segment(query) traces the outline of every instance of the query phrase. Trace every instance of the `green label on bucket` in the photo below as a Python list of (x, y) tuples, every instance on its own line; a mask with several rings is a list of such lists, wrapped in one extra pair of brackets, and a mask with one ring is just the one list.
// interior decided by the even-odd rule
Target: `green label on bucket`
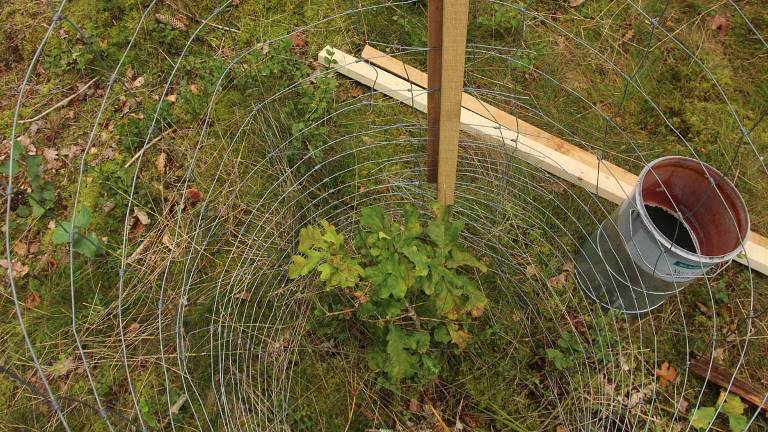
[(673, 264), (677, 267), (688, 269), (700, 269), (703, 267), (700, 265), (694, 265), (679, 261), (677, 261)]

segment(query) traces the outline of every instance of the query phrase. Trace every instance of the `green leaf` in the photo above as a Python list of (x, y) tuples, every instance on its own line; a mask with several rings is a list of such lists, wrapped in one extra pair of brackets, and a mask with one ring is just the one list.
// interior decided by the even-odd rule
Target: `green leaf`
[(308, 226), (301, 229), (299, 236), (299, 252), (306, 252), (313, 247), (317, 246), (319, 247), (322, 243), (322, 235), (320, 229), (314, 226)]
[(446, 263), (446, 267), (454, 269), (463, 266), (470, 266), (478, 269), (482, 272), (486, 272), (488, 270), (486, 266), (475, 257), (466, 251), (455, 248), (451, 250), (451, 258), (448, 259)]
[(414, 245), (409, 246), (411, 247), (406, 248), (402, 251), (405, 256), (414, 264), (415, 268), (415, 276), (427, 276), (429, 269), (429, 265), (430, 259)]
[(555, 367), (559, 370), (563, 370), (568, 368), (571, 363), (569, 358), (559, 350), (549, 348), (551, 349), (546, 350), (547, 357), (554, 363)]
[(451, 249), (457, 245), (459, 234), (463, 229), (464, 225), (463, 221), (451, 222), (449, 219), (450, 211), (450, 207), (445, 207), (438, 205), (434, 205), (433, 210), (435, 211), (436, 219), (429, 222), (426, 231), (430, 238), (444, 254), (447, 254)]
[(748, 420), (746, 416), (742, 415), (729, 415), (729, 427), (732, 432), (742, 432), (746, 430), (748, 424)]
[[(740, 397), (734, 394), (730, 393), (725, 398), (722, 408), (722, 412), (730, 416), (735, 416), (743, 414), (745, 406)], [(724, 395), (722, 392), (718, 402), (721, 403)]]
[(691, 425), (695, 428), (701, 430), (707, 429), (713, 421), (715, 417), (717, 412), (714, 407), (700, 407), (695, 409), (691, 417)]
[(52, 236), (52, 240), (54, 244), (63, 244), (69, 242), (70, 234), (73, 230), (71, 222), (68, 221), (64, 222), (59, 222)]
[(86, 237), (77, 233), (76, 234), (72, 244), (73, 249), (85, 255), (90, 258), (93, 258), (104, 253), (100, 240), (96, 237), (95, 233), (91, 233)]
[(385, 219), (383, 211), (380, 207), (369, 207), (362, 209), (361, 214), (360, 221), (360, 225), (366, 228), (370, 231), (376, 232), (383, 231), (385, 227)]
[(445, 325), (440, 325), (433, 330), (433, 338), (436, 342), (443, 343), (447, 343), (451, 341), (451, 336), (448, 327)]
[(81, 206), (78, 210), (77, 214), (75, 218), (75, 226), (77, 227), (84, 228), (88, 226), (90, 222), (91, 213), (89, 209), (85, 206)]
[(324, 229), (325, 229), (325, 233), (323, 234), (322, 239), (335, 246), (339, 246), (343, 245), (344, 240), (344, 236), (338, 233), (333, 225), (324, 220), (320, 222)]
[(411, 376), (417, 372), (416, 368), (420, 358), (407, 350), (415, 344), (405, 333), (394, 326), (390, 326), (389, 333), (387, 337), (387, 353), (389, 358), (385, 369), (388, 374), (393, 380), (398, 381)]
[(419, 213), (417, 209), (411, 206), (407, 206), (403, 212), (405, 224), (404, 229), (404, 234), (408, 237), (416, 237), (420, 235), (423, 231), (419, 218)]
[(30, 180), (34, 178), (39, 176), (42, 163), (44, 159), (41, 155), (28, 156), (26, 160), (27, 170), (27, 175)]

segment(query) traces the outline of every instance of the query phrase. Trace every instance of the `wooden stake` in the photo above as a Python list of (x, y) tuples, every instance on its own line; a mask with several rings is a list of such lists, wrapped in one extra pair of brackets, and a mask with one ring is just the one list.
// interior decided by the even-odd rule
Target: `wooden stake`
[(438, 201), (442, 204), (453, 204), (455, 188), (463, 86), (468, 13), (468, 0), (446, 0), (443, 4), (441, 61), (440, 94), (438, 170), (437, 191)]
[(428, 45), (427, 60), (428, 82), (426, 86), (430, 91), (427, 97), (427, 181), (436, 184), (438, 176), (439, 132), (440, 108), (441, 66), (441, 51), (443, 35), (442, 29), (443, 9), (443, 0), (428, 0)]

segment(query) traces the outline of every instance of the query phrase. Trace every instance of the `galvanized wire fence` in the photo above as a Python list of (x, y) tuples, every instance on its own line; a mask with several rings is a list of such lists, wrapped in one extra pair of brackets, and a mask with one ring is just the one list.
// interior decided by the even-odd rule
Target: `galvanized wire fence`
[[(213, 71), (215, 87), (207, 94), (203, 114), (191, 125), (163, 123), (164, 103), (179, 85), (206, 71), (186, 62), (188, 50), (200, 42), (224, 14), (241, 2), (226, 1), (189, 26), (183, 50), (167, 57), (171, 66), (156, 93), (154, 116), (144, 124), (135, 162), (131, 165), (118, 238), (98, 264), (76, 252), (77, 231), (71, 229), (67, 249), (67, 322), (58, 341), (36, 341), (24, 299), (31, 275), (15, 276), (13, 243), (25, 234), (5, 229), (9, 309), (24, 346), (9, 347), (1, 370), (44, 416), (33, 428), (75, 431), (85, 415), (94, 430), (301, 430), (295, 411), (311, 386), (295, 377), (316, 359), (337, 356), (349, 364), (345, 370), (329, 359), (335, 374), (350, 376), (349, 394), (336, 397), (350, 406), (349, 422), (363, 406), (371, 428), (411, 428), (406, 412), (388, 405), (356, 354), (322, 339), (307, 327), (322, 290), (310, 279), (289, 280), (286, 270), (301, 228), (324, 219), (352, 237), (362, 208), (380, 204), (397, 217), (401, 205), (413, 204), (426, 214), (436, 192), (425, 180), (426, 117), (379, 92), (360, 88), (331, 69), (312, 64), (311, 73), (278, 88), (260, 88), (246, 106), (233, 106), (225, 96), (244, 72), (253, 53), (263, 52), (299, 33), (319, 47), (330, 28), (340, 27), (409, 64), (423, 64), (425, 47), (410, 45), (404, 24), (380, 37), (375, 22), (405, 9), (424, 9), (419, 1), (355, 3), (230, 56), (225, 69)], [(497, 412), (489, 417), (550, 430), (694, 430), (696, 409), (712, 406), (720, 413), (724, 404), (710, 401), (713, 388), (686, 368), (691, 350), (722, 362), (725, 351), (732, 374), (760, 381), (759, 352), (766, 350), (765, 277), (736, 265), (671, 297), (664, 306), (640, 319), (598, 307), (572, 281), (573, 262), (579, 246), (613, 210), (615, 205), (517, 158), (513, 149), (465, 135), (460, 146), (455, 217), (466, 221), (465, 244), (489, 263), (490, 277), (478, 278), (491, 303), (481, 324), (495, 335), (464, 352), (478, 367), (470, 376), (503, 378), (498, 387), (518, 387), (531, 412)], [(688, 24), (675, 24), (668, 15), (671, 1), (651, 6), (629, 2), (623, 5), (636, 20), (630, 37), (599, 12), (590, 16), (599, 36), (564, 25), (548, 5), (493, 2), (476, 6), (491, 28), (510, 28), (491, 35), (469, 32), (465, 91), (594, 153), (596, 157), (636, 172), (664, 151), (709, 162), (747, 191), (747, 204), (759, 208), (760, 186), (766, 181), (765, 144), (755, 139), (768, 109), (748, 119), (696, 48), (679, 36)], [(678, 107), (659, 104), (654, 84), (669, 77), (658, 73), (664, 55), (690, 67), (717, 103), (718, 134), (704, 152), (680, 125)], [(119, 88), (125, 87), (125, 61), (143, 40), (144, 28), (164, 4), (154, 0), (146, 5), (120, 60), (101, 79), (102, 96), (93, 116), (61, 221), (75, 228), (87, 185), (95, 171), (91, 149), (98, 147)], [(152, 181), (148, 172), (161, 146), (172, 150), (177, 175), (153, 205), (151, 225), (135, 234), (137, 206), (147, 206), (142, 188)], [(21, 118), (36, 68), (70, 8), (66, 0), (52, 7), (52, 17), (18, 91), (8, 142), (13, 142), (27, 129)], [(297, 128), (285, 122), (283, 107), (302, 99), (302, 91), (325, 78), (336, 80), (345, 93)], [(755, 58), (764, 57), (768, 48), (761, 30), (738, 2), (718, 5), (752, 42)], [(52, 367), (64, 357), (88, 395), (73, 398)], [(12, 198), (21, 186), (9, 175), (6, 187), (6, 228), (13, 222)], [(544, 61), (561, 55), (542, 44), (541, 36), (579, 53), (556, 63)], [(570, 367), (546, 367), (548, 348), (567, 353)], [(598, 78), (573, 77), (568, 62), (586, 63)], [(665, 129), (665, 143), (648, 142), (642, 126)], [(753, 431), (766, 425), (758, 409), (744, 412)], [(646, 120), (626, 119), (629, 104), (645, 106)], [(446, 413), (456, 430), (473, 427), (460, 414)], [(672, 363), (678, 375), (662, 385), (657, 375)], [(441, 385), (448, 394), (462, 394), (462, 383), (446, 381)], [(726, 316), (717, 311), (723, 289), (730, 293)], [(519, 370), (496, 370), (502, 359)], [(105, 301), (82, 297), (96, 289)], [(160, 386), (147, 385), (149, 376), (161, 376)], [(765, 215), (753, 214), (758, 230)], [(108, 274), (115, 286), (99, 285)], [(703, 302), (689, 300), (694, 290)], [(607, 4), (604, 13), (618, 12)]]

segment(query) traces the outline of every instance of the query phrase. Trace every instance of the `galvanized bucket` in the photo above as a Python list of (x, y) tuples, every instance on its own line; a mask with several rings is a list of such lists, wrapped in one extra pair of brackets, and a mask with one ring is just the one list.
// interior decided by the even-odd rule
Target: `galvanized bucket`
[(576, 281), (587, 295), (604, 306), (630, 313), (641, 313), (651, 310), (694, 279), (705, 276), (710, 269), (727, 265), (741, 250), (749, 232), (749, 216), (743, 200), (733, 184), (714, 168), (697, 160), (683, 157), (672, 156), (658, 159), (650, 163), (641, 173), (634, 191), (610, 217), (606, 219), (582, 246), (575, 262)]

